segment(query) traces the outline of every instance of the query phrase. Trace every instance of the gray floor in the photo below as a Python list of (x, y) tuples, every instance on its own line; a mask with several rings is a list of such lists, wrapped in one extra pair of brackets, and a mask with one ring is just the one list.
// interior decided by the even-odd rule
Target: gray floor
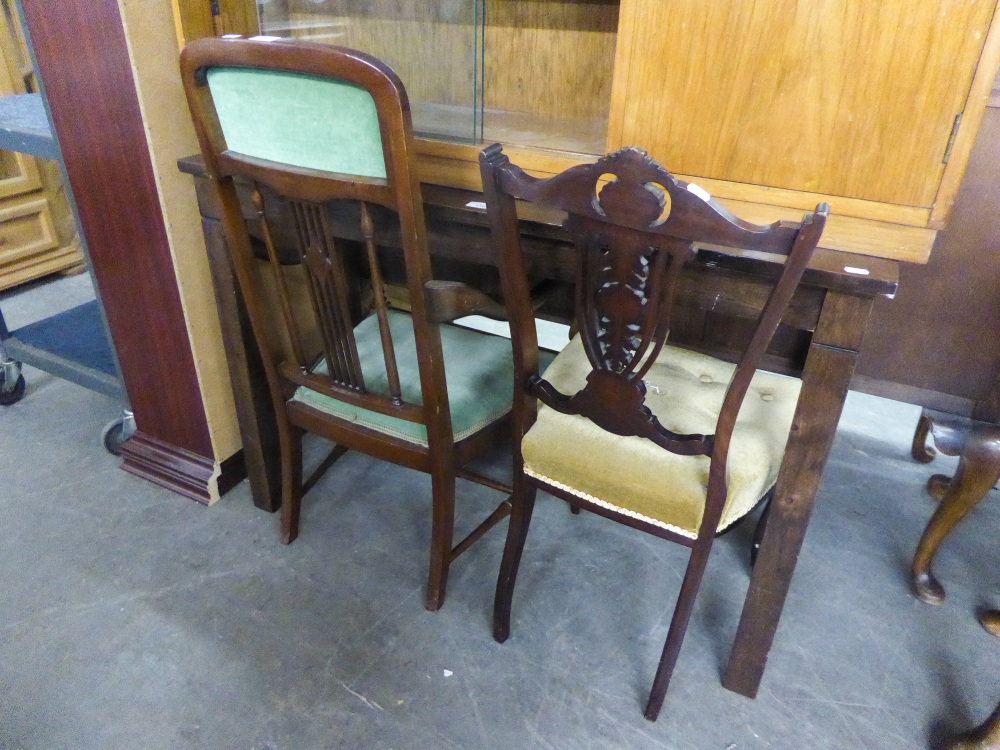
[[(954, 466), (942, 459), (923, 467), (907, 457), (918, 410), (912, 406), (851, 394), (759, 697), (752, 701), (724, 690), (719, 682), (748, 580), (746, 549), (749, 527), (724, 536), (717, 544), (662, 717), (653, 725), (640, 716), (686, 558), (684, 549), (585, 514), (574, 518), (561, 503), (542, 496), (522, 566), (512, 638), (502, 646), (491, 641), (488, 622), (503, 533), (496, 530), (455, 565), (446, 605), (434, 614), (422, 610), (429, 490), (425, 477), (349, 454), (306, 499), (300, 540), (285, 548), (277, 542), (276, 518), (253, 508), (245, 483), (207, 509), (124, 473), (99, 444), (100, 428), (117, 414), (117, 403), (29, 368), (25, 400), (0, 412), (0, 746), (5, 750), (66, 748), (303, 750), (311, 748), (682, 748), (721, 750), (760, 748), (923, 748), (984, 718), (1000, 698), (1000, 643), (981, 630), (973, 618), (977, 606), (1000, 604), (1000, 509), (996, 491), (943, 548), (936, 567), (949, 595), (943, 607), (930, 607), (908, 596), (905, 572), (917, 538), (933, 507), (923, 488), (929, 474)], [(0, 300), (5, 314), (24, 323), (44, 307), (64, 303), (80, 291), (73, 280)], [(458, 490), (463, 529), (487, 510), (494, 493), (464, 484)]]

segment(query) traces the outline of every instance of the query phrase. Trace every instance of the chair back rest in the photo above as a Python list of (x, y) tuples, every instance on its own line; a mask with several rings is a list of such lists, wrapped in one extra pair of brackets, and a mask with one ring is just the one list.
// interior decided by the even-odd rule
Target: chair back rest
[[(675, 178), (638, 148), (624, 148), (591, 164), (576, 166), (548, 179), (535, 179), (510, 162), (498, 144), (483, 150), (480, 160), (486, 204), (499, 256), (505, 299), (511, 315), (516, 377), (532, 397), (561, 412), (583, 415), (613, 434), (645, 437), (671, 452), (687, 455), (712, 455), (712, 472), (725, 477), (725, 462), (733, 426), (751, 379), (822, 233), (829, 207), (822, 203), (799, 223), (781, 221), (768, 226), (752, 225), (732, 215), (700, 188)], [(728, 389), (714, 434), (676, 434), (662, 425), (645, 404), (646, 387), (643, 379), (668, 337), (675, 286), (683, 265), (697, 253), (696, 244), (712, 245), (714, 250), (748, 250), (785, 256), (784, 265)], [(526, 264), (517, 227), (516, 199), (567, 212), (564, 226), (577, 250), (575, 325), (592, 368), (584, 389), (575, 394), (562, 394), (538, 375), (534, 323), (526, 282)]]
[[(429, 440), (450, 428), (439, 331), (428, 322), (423, 299), (424, 285), (430, 278), (421, 193), (413, 161), (412, 127), (406, 91), (394, 72), (372, 56), (346, 48), (282, 39), (202, 39), (187, 45), (180, 56), (183, 82), (206, 166), (220, 202), (224, 232), (253, 329), (263, 354), (273, 397), (281, 404), (297, 385), (378, 413), (428, 425)], [(403, 399), (375, 229), (374, 215), (397, 217), (421, 380), (422, 405)], [(376, 315), (386, 375), (373, 391), (362, 370), (354, 328), (367, 315)], [(269, 269), (270, 286), (261, 283), (261, 259)], [(308, 305), (297, 299), (303, 286)]]

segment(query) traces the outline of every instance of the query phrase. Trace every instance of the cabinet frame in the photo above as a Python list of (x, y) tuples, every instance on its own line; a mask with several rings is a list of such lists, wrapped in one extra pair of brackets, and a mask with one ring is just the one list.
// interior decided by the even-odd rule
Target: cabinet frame
[[(1000, 13), (995, 4), (980, 56), (936, 191), (932, 207), (920, 207), (682, 174), (676, 176), (701, 185), (725, 206), (749, 220), (764, 223), (785, 219), (796, 219), (820, 202), (831, 203), (833, 210), (822, 245), (827, 248), (917, 263), (926, 263), (938, 231), (947, 224), (997, 73), (1000, 68)], [(481, 190), (478, 163), (479, 146), (419, 137), (416, 142), (421, 180), (433, 184)], [(197, 8), (202, 17), (211, 0), (173, 0), (180, 43), (212, 30), (216, 33), (257, 33), (255, 0), (223, 0), (218, 6), (228, 9), (212, 19), (212, 29), (191, 20)], [(627, 28), (631, 13), (620, 13), (610, 112), (607, 147), (621, 142), (625, 87), (632, 63), (632, 45), (620, 43), (623, 39), (631, 40), (635, 30)], [(570, 166), (595, 161), (597, 155), (505, 144), (505, 150), (531, 173), (544, 178)], [(638, 0), (621, 0), (622, 5)]]

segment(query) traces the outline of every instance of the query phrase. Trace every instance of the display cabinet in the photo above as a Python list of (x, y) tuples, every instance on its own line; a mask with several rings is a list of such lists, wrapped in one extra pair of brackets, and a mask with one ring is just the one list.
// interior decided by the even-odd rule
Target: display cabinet
[(356, 47), (382, 58), (398, 72), (410, 94), (424, 181), (473, 189), (478, 186), (477, 152), (481, 144), (501, 140), (514, 160), (543, 176), (625, 145), (640, 145), (678, 176), (698, 183), (739, 215), (758, 222), (795, 218), (825, 199), (833, 209), (823, 243), (831, 248), (916, 262), (927, 259), (937, 231), (945, 226), (1000, 60), (1000, 30), (996, 0), (889, 0), (868, 4), (853, 0), (422, 0), (262, 0), (257, 4), (259, 32)]
[[(0, 290), (56, 272), (83, 267), (83, 257), (70, 208), (62, 189), (58, 166), (54, 161), (46, 163), (23, 153), (0, 150)], [(0, 5), (0, 96), (22, 94), (34, 90), (34, 76), (21, 30), (9, 0), (4, 0)]]

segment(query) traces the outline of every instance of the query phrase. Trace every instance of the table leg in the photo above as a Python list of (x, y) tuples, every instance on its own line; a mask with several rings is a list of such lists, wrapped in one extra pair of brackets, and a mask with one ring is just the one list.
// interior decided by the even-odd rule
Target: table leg
[(256, 507), (272, 512), (280, 507), (280, 469), (276, 421), (269, 390), (255, 385), (266, 383), (264, 367), (234, 275), (220, 220), (203, 217), (202, 223), (229, 370), (252, 498)]
[(757, 557), (734, 644), (723, 680), (724, 687), (749, 697), (756, 696), (810, 516), (814, 499), (835, 433), (857, 358), (862, 336), (872, 305), (872, 298), (828, 291), (803, 371), (803, 385), (771, 506), (770, 515)]

